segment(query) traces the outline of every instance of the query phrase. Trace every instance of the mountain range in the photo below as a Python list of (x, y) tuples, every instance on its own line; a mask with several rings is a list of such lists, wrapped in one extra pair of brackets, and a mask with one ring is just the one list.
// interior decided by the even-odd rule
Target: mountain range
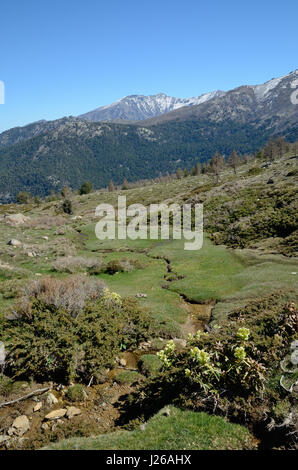
[(118, 184), (125, 178), (131, 181), (176, 171), (177, 167), (190, 167), (197, 161), (207, 161), (216, 150), (227, 156), (235, 147), (240, 153), (254, 152), (272, 136), (284, 135), (290, 141), (298, 140), (298, 107), (292, 95), (298, 87), (298, 69), (285, 76), (275, 78), (261, 85), (245, 85), (226, 92), (220, 90), (192, 98), (174, 98), (161, 93), (153, 96), (131, 95), (107, 106), (101, 107), (77, 117), (66, 117), (53, 121), (39, 121), (23, 127), (14, 128), (0, 134), (0, 202), (14, 201), (18, 191), (25, 190), (45, 197), (51, 190), (58, 191), (66, 184), (76, 189), (84, 180), (90, 180), (96, 188), (106, 186), (111, 178)]

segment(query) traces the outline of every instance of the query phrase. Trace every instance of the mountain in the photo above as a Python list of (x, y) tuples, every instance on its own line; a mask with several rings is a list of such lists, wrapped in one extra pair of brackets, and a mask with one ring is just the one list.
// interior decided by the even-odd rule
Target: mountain
[(12, 145), (17, 144), (36, 136), (49, 132), (62, 126), (67, 122), (75, 121), (77, 119), (73, 117), (65, 117), (52, 121), (40, 120), (22, 127), (18, 127), (7, 130), (0, 134), (0, 148), (8, 147)]
[(85, 119), (71, 117), (49, 122), (41, 121), (22, 128), (15, 128), (0, 134), (0, 202), (15, 200), (16, 194), (23, 189), (45, 197), (51, 190), (58, 191), (66, 184), (77, 189), (83, 181), (90, 180), (96, 188), (106, 186), (111, 178), (117, 185), (126, 178), (130, 181), (146, 178), (156, 177), (167, 172), (173, 173), (180, 167), (190, 168), (197, 161), (207, 161), (217, 149), (223, 155), (228, 156), (235, 147), (241, 153), (252, 153), (259, 149), (270, 137), (282, 134), (290, 141), (298, 140), (298, 107), (292, 95), (298, 87), (298, 70), (287, 75), (256, 86), (243, 86), (227, 92), (204, 97), (199, 104), (189, 104), (153, 118), (131, 123), (124, 120), (120, 123), (112, 122), (94, 122)]
[(151, 125), (172, 120), (176, 121), (198, 119), (206, 119), (212, 122), (221, 122), (229, 119), (239, 122), (246, 122), (258, 121), (258, 125), (266, 123), (272, 130), (281, 132), (293, 125), (297, 130), (298, 105), (293, 103), (292, 93), (298, 88), (298, 69), (285, 76), (272, 79), (262, 85), (246, 86), (241, 86), (222, 94), (215, 96), (207, 101), (197, 106), (185, 107), (172, 111), (166, 114), (143, 121), (142, 125)]
[(133, 95), (127, 96), (107, 106), (103, 106), (79, 116), (79, 118), (95, 122), (100, 121), (113, 121), (122, 120), (137, 121), (161, 115), (185, 106), (191, 106), (198, 105), (216, 97), (224, 94), (224, 92), (220, 90), (213, 92), (204, 94), (200, 96), (191, 98), (177, 98), (169, 96), (163, 93), (149, 96), (139, 95)]

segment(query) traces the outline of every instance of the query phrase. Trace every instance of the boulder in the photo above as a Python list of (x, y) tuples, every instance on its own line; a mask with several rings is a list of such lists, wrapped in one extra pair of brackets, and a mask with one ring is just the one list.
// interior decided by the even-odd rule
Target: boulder
[(28, 419), (26, 415), (22, 415), (18, 417), (13, 421), (11, 428), (9, 428), (8, 433), (10, 435), (14, 434), (18, 436), (21, 436), (27, 432), (30, 428), (30, 424)]
[(53, 405), (58, 403), (58, 400), (54, 394), (50, 392), (50, 394), (49, 392), (46, 398), (46, 403), (49, 405)]
[(7, 244), (8, 245), (16, 247), (21, 246), (22, 244), (19, 240), (15, 239), (12, 239), (8, 241)]

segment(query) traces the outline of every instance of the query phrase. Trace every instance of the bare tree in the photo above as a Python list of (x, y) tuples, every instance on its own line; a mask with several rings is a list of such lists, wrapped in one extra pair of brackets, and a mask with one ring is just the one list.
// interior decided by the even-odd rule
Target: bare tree
[(240, 162), (240, 158), (236, 150), (233, 150), (232, 154), (229, 156), (228, 160), (228, 164), (234, 171), (235, 176), (236, 174), (236, 169)]
[(216, 180), (216, 184), (217, 184), (219, 180), (220, 172), (223, 169), (224, 165), (224, 160), (216, 150), (216, 152), (211, 159), (210, 166), (211, 172), (214, 173)]

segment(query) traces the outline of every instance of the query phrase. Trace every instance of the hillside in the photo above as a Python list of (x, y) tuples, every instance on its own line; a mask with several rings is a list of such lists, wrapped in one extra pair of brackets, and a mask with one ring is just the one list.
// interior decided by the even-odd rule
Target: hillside
[[(297, 218), (296, 157), (291, 150), (269, 162), (260, 156), (232, 169), (222, 168), (217, 183), (212, 173), (144, 184), (124, 191), (95, 191), (85, 195), (70, 194), (74, 214), (68, 215), (62, 209), (63, 198), (39, 203), (0, 205), (0, 339), (6, 348), (4, 375), (0, 377), (0, 405), (24, 396), (25, 400), (0, 407), (0, 448), (30, 449), (57, 444), (57, 448), (100, 448), (131, 449), (154, 447), (165, 449), (177, 448), (184, 438), (187, 448), (217, 449), (294, 448), (297, 425), (297, 367), (291, 362), (297, 338)], [(126, 195), (128, 204), (204, 202), (205, 234), (203, 249), (196, 251), (184, 251), (183, 240), (98, 240), (95, 235), (95, 208), (100, 203), (110, 203), (116, 207), (118, 195)], [(16, 417), (22, 417), (22, 428), (14, 421)], [(32, 392), (34, 399), (25, 397)], [(196, 432), (199, 421), (201, 433)]]

